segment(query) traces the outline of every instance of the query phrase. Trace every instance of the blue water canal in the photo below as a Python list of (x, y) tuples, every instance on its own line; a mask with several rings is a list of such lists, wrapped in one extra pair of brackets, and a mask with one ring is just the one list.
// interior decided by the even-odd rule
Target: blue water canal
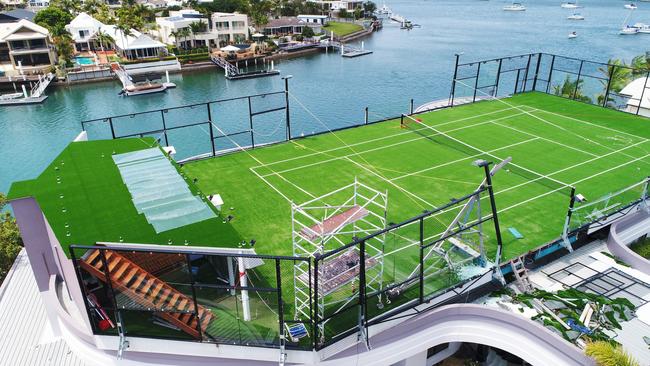
[[(400, 30), (398, 25), (386, 22), (384, 29), (365, 39), (365, 47), (375, 52), (371, 55), (353, 59), (345, 59), (336, 54), (320, 54), (275, 63), (284, 75), (293, 75), (290, 84), (291, 93), (301, 102), (292, 101), (293, 136), (323, 129), (321, 123), (333, 128), (363, 121), (365, 106), (369, 107), (371, 119), (397, 115), (408, 110), (410, 98), (414, 98), (416, 105), (448, 96), (455, 53), (463, 53), (462, 60), (469, 60), (533, 52), (545, 52), (601, 61), (614, 57), (628, 60), (650, 48), (650, 35), (619, 36), (618, 32), (629, 11), (623, 8), (624, 0), (586, 0), (580, 3), (586, 7), (578, 10), (587, 18), (583, 21), (570, 21), (566, 19), (573, 11), (560, 8), (561, 0), (540, 0), (524, 2), (528, 9), (524, 12), (503, 12), (502, 7), (510, 2), (495, 0), (394, 0), (387, 3), (395, 12), (423, 26), (410, 31)], [(171, 76), (172, 80), (179, 87), (164, 94), (134, 97), (119, 97), (119, 82), (105, 82), (52, 88), (47, 91), (49, 98), (43, 105), (31, 106), (0, 107), (0, 191), (6, 192), (12, 181), (35, 177), (79, 132), (81, 120), (257, 93), (283, 90), (283, 81), (278, 77), (233, 81), (227, 81), (219, 68)], [(650, 23), (650, 3), (640, 3), (629, 22)], [(276, 132), (281, 115), (276, 122), (271, 120), (256, 127), (256, 132), (272, 134)], [(567, 35), (574, 30), (580, 37), (568, 40)], [(221, 121), (235, 125), (248, 121)]]

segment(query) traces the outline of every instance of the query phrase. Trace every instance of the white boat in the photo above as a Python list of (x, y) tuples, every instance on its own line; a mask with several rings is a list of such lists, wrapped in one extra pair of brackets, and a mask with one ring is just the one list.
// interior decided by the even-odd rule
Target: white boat
[(382, 7), (379, 9), (377, 11), (378, 14), (388, 15), (392, 13), (391, 9), (384, 3)]
[(577, 38), (578, 36), (576, 32), (571, 32), (568, 36), (569, 39)]
[(637, 9), (637, 6), (635, 4), (631, 3), (630, 4), (626, 4), (625, 3), (624, 8), (631, 10), (633, 10)]
[(567, 9), (574, 9), (581, 8), (581, 7), (576, 1), (575, 3), (571, 2), (561, 3), (561, 7)]
[(164, 92), (168, 89), (177, 87), (174, 83), (166, 82), (163, 83), (147, 81), (148, 82), (139, 83), (130, 85), (124, 88), (120, 94), (128, 96), (132, 96)]
[(523, 4), (514, 2), (510, 5), (504, 6), (503, 9), (505, 11), (525, 11), (526, 9), (526, 8)]
[(0, 95), (0, 100), (9, 100), (14, 99), (21, 98), (24, 96), (23, 93), (17, 92), (18, 93), (14, 93), (4, 94)]
[(621, 35), (633, 35), (639, 33), (639, 29), (633, 26), (629, 26), (629, 25), (620, 30), (619, 33)]
[(585, 17), (578, 13), (575, 13), (570, 16), (566, 18), (569, 20), (584, 20), (585, 18)]
[(636, 23), (632, 26), (638, 29), (638, 33), (650, 34), (650, 25), (643, 23)]

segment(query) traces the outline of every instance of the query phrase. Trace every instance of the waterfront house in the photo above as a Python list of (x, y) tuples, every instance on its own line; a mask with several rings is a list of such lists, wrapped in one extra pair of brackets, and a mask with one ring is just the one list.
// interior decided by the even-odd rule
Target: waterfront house
[(316, 34), (321, 33), (322, 29), (320, 24), (308, 23), (296, 17), (282, 17), (278, 19), (272, 19), (263, 28), (263, 32), (265, 35), (282, 36), (287, 35), (302, 34), (304, 27), (311, 27)]
[(57, 59), (56, 53), (50, 42), (48, 30), (25, 19), (22, 19), (17, 22), (0, 24), (0, 62), (4, 63), (2, 68), (5, 72), (13, 70), (21, 73), (28, 72), (42, 72), (47, 70), (54, 65)]
[(65, 26), (66, 30), (70, 33), (74, 43), (75, 51), (80, 52), (94, 50), (98, 47), (96, 40), (96, 36), (102, 28), (106, 28), (106, 26), (102, 23), (86, 13), (82, 12), (73, 19), (69, 24)]
[(650, 117), (650, 78), (645, 77), (641, 77), (634, 80), (624, 87), (619, 93), (620, 94), (629, 97), (623, 109), (627, 112), (638, 114), (643, 116)]
[(306, 15), (302, 14), (297, 16), (298, 19), (304, 21), (305, 23), (316, 24), (323, 26), (327, 23), (328, 16), (324, 15)]
[(165, 0), (137, 0), (137, 4), (143, 5), (151, 9), (161, 9), (167, 7), (167, 4)]
[(234, 13), (222, 13), (218, 12), (212, 14), (211, 18), (212, 24), (212, 30), (218, 34), (218, 44), (220, 47), (232, 43), (241, 43), (249, 38), (249, 28), (248, 17), (246, 14)]
[[(171, 11), (168, 17), (160, 17), (156, 18), (157, 29), (151, 33), (158, 37), (163, 43), (175, 45), (182, 48), (197, 47), (202, 47), (207, 46), (211, 48), (218, 46), (218, 33), (210, 29), (209, 24), (210, 20), (197, 11), (190, 9), (185, 9), (178, 11)], [(191, 32), (191, 27), (192, 23), (202, 23), (203, 27), (202, 31), (195, 33)], [(189, 36), (185, 37), (177, 36), (178, 32), (188, 28), (190, 32)]]
[(363, 1), (334, 0), (333, 1), (329, 0), (307, 0), (307, 1), (321, 5), (325, 10), (337, 11), (343, 9), (347, 9), (345, 10), (352, 11), (356, 9), (356, 8), (363, 7)]
[(167, 52), (166, 45), (153, 39), (148, 35), (142, 33), (134, 29), (127, 32), (123, 32), (114, 25), (108, 25), (106, 28), (106, 33), (111, 36), (114, 42), (116, 51), (128, 60), (151, 58), (166, 56)]

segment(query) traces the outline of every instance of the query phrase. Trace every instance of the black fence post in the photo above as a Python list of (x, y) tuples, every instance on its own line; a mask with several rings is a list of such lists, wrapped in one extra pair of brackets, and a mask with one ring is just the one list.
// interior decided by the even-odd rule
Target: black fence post
[(291, 124), (290, 120), (289, 91), (289, 85), (288, 81), (290, 77), (291, 76), (288, 76), (283, 78), (285, 83), (285, 109), (286, 115), (287, 137), (287, 141), (291, 140)]
[(253, 119), (252, 110), (252, 104), (250, 96), (246, 99), (248, 99), (249, 122), (251, 138), (251, 146), (253, 149), (255, 148), (254, 135)]
[(552, 81), (552, 75), (554, 67), (555, 57), (557, 56), (553, 55), (552, 54), (551, 66), (550, 64), (548, 79), (547, 84), (546, 93), (549, 94)]
[(528, 57), (527, 65), (525, 71), (523, 83), (522, 92), (526, 92), (526, 89), (529, 71), (532, 55), (533, 54), (529, 54)]
[(520, 73), (521, 69), (517, 69), (516, 79), (515, 82), (514, 86), (514, 90), (513, 94), (517, 94), (518, 93), (518, 89), (520, 77)]
[(495, 83), (494, 95), (492, 96), (497, 97), (498, 95), (498, 91), (500, 80), (501, 71), (502, 67), (502, 63), (503, 59), (499, 59)]
[(533, 83), (532, 91), (536, 91), (536, 89), (538, 77), (541, 61), (542, 55), (541, 51), (538, 55), (535, 72)]
[(643, 89), (642, 90), (641, 95), (639, 99), (639, 106), (638, 104), (636, 115), (638, 115), (640, 111), (643, 99), (645, 92), (648, 87), (648, 78), (650, 78), (650, 71), (648, 71), (646, 75), (646, 77)]
[(603, 107), (606, 107), (608, 102), (611, 84), (611, 80), (612, 80), (615, 69), (618, 66), (614, 65), (611, 65), (611, 69), (609, 71), (606, 89), (603, 102)]
[(419, 278), (419, 302), (421, 305), (424, 301), (424, 250), (423, 246), (424, 240), (424, 219), (420, 218), (419, 222), (420, 254)]
[(410, 113), (408, 114), (412, 115), (414, 112), (414, 100), (412, 97), (410, 100)]
[(573, 95), (571, 99), (574, 100), (576, 99), (579, 88), (580, 79), (583, 66), (584, 62), (584, 60), (581, 60), (580, 64), (576, 81), (576, 86), (575, 86)]
[(209, 129), (210, 133), (209, 134), (212, 151), (212, 157), (216, 156), (215, 140), (214, 137), (213, 128), (212, 123), (213, 125), (211, 110), (209, 101), (208, 103), (206, 103), (208, 117), (208, 121)]
[(202, 330), (201, 323), (202, 319), (200, 319), (198, 305), (196, 295), (195, 283), (191, 265), (190, 255), (188, 252), (185, 256), (190, 282), (192, 293), (192, 298), (195, 316), (197, 320), (197, 329), (200, 339), (203, 340)]
[(284, 332), (284, 319), (283, 310), (284, 306), (282, 298), (282, 289), (281, 285), (282, 281), (280, 260), (277, 258), (275, 259), (276, 273), (276, 279), (278, 302), (278, 311), (280, 339), (281, 344), (284, 344), (285, 333)]
[(319, 327), (319, 322), (318, 290), (318, 275), (320, 255), (316, 254), (314, 257), (314, 281), (312, 285), (313, 287), (313, 315), (312, 317), (313, 321), (314, 345), (314, 349), (319, 350), (319, 344), (318, 340), (320, 336)]
[(116, 137), (113, 123), (112, 118), (113, 117), (109, 117), (108, 120), (109, 123), (112, 136), (112, 139), (116, 139)]
[(358, 329), (359, 335), (364, 334), (366, 337), (367, 342), (367, 335), (365, 334), (366, 314), (366, 299), (365, 292), (366, 288), (365, 263), (365, 241), (361, 241), (359, 244), (359, 253), (360, 257), (359, 268), (359, 308)]
[(449, 106), (453, 106), (455, 95), (456, 81), (458, 73), (459, 60), (460, 54), (455, 54), (455, 64), (452, 82), (451, 90), (450, 95)]
[(495, 230), (495, 234), (497, 241), (497, 254), (495, 260), (495, 270), (500, 271), (499, 267), (502, 251), (503, 244), (499, 225), (498, 216), (494, 195), (490, 170), (489, 163), (485, 162), (483, 166), (485, 173), (487, 186), (490, 202), (492, 214), (492, 218), (494, 225)]
[(476, 95), (478, 90), (479, 78), (480, 78), (481, 62), (478, 62), (476, 78), (474, 88), (474, 90), (472, 102), (475, 102), (476, 100)]
[(369, 108), (367, 107), (365, 107), (364, 112), (364, 124), (366, 124), (366, 126), (369, 122)]
[(168, 146), (169, 146), (168, 138), (167, 133), (166, 123), (164, 114), (166, 110), (162, 109), (164, 110), (160, 110), (161, 114), (161, 118), (163, 129), (163, 133), (165, 140), (165, 145)]

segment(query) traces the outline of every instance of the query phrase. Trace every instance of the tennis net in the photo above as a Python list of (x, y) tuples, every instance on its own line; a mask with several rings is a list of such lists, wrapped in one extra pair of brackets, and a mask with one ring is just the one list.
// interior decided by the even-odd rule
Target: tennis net
[[(437, 144), (460, 152), (470, 157), (478, 159), (493, 159), (497, 161), (501, 161), (505, 159), (485, 151), (472, 145), (458, 139), (425, 123), (420, 119), (407, 115), (402, 115), (400, 122), (401, 127), (418, 134), (423, 137)], [(517, 175), (529, 182), (541, 185), (550, 190), (570, 197), (571, 190), (571, 186), (550, 176), (542, 174), (512, 162), (508, 164), (507, 171)]]

